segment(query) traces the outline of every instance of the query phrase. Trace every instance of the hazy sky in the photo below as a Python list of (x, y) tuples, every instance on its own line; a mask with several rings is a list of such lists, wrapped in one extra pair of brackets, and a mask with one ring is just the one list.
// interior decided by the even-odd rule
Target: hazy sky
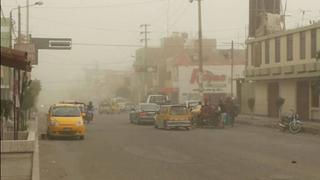
[[(132, 68), (133, 56), (137, 47), (134, 45), (142, 45), (140, 41), (140, 24), (150, 24), (150, 45), (154, 46), (159, 45), (159, 39), (167, 35), (167, 31), (172, 32), (178, 31), (188, 32), (192, 38), (197, 36), (197, 6), (195, 2), (191, 3), (187, 0), (91, 0), (43, 0), (44, 6), (30, 8), (30, 31), (34, 37), (72, 37), (74, 45), (71, 51), (41, 51), (39, 55), (39, 65), (33, 69), (33, 78), (37, 78), (42, 80), (44, 89), (49, 91), (63, 85), (72, 85), (71, 80), (76, 79), (81, 76), (81, 73), (84, 66), (123, 70)], [(248, 7), (249, 0), (203, 0), (203, 30), (204, 37), (213, 38), (217, 38), (219, 48), (227, 48), (221, 44), (233, 40), (243, 42), (245, 37), (245, 28), (248, 23)], [(287, 21), (289, 26), (293, 27), (302, 23), (302, 10), (306, 11), (304, 18), (305, 22), (310, 19), (320, 19), (320, 0), (288, 0), (287, 14), (289, 15)], [(15, 7), (19, 4), (24, 6), (27, 0), (1, 0), (1, 5), (3, 8), (5, 15), (9, 14), (10, 9)], [(22, 24), (23, 32), (25, 32), (25, 10), (22, 11)], [(99, 46), (87, 46), (88, 42), (90, 44), (96, 44)], [(111, 46), (113, 45), (125, 45), (126, 47)], [(30, 4), (36, 2), (36, 0), (30, 0)]]

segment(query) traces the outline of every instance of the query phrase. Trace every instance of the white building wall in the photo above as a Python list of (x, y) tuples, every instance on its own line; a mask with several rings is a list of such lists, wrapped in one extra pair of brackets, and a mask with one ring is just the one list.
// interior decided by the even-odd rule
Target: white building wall
[[(197, 83), (191, 83), (191, 79), (192, 75), (194, 69), (198, 69), (198, 66), (179, 66), (178, 69), (178, 73), (179, 77), (178, 77), (179, 99), (179, 103), (182, 103), (189, 99), (186, 95), (191, 94), (199, 94), (195, 90), (199, 88)], [(230, 65), (211, 65), (207, 66), (204, 66), (204, 71), (210, 71), (212, 74), (217, 75), (225, 75), (226, 77), (226, 87), (223, 91), (218, 93), (225, 93), (230, 94), (231, 92), (231, 69)], [(234, 68), (234, 79), (243, 77), (243, 72), (245, 68), (245, 65), (235, 65)], [(236, 81), (234, 81), (233, 84), (233, 93), (235, 97), (237, 91), (236, 88)]]

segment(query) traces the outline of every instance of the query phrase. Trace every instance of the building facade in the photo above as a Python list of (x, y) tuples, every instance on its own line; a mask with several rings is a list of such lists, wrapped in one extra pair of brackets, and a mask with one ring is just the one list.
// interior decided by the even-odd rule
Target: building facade
[[(216, 49), (210, 53), (209, 53), (203, 64), (203, 88), (204, 98), (211, 103), (217, 103), (219, 98), (229, 96), (237, 97), (237, 79), (243, 78), (243, 72), (245, 69), (245, 50), (235, 50), (234, 56), (233, 69), (231, 67), (231, 61), (226, 55), (225, 57), (226, 50)], [(183, 103), (189, 100), (196, 100), (201, 101), (199, 94), (199, 68), (197, 59), (193, 59), (192, 52), (186, 50), (175, 57), (167, 60), (167, 71), (166, 92), (175, 103)], [(233, 78), (231, 76), (233, 70)]]
[(282, 113), (286, 113), (293, 109), (305, 120), (320, 120), (320, 98), (318, 93), (320, 77), (320, 62), (317, 58), (317, 55), (320, 50), (320, 22), (312, 25), (295, 29), (280, 32), (258, 37), (247, 41), (247, 67), (245, 71), (245, 80), (241, 85), (241, 105), (243, 113), (250, 113), (247, 103), (249, 98), (255, 98), (255, 105), (254, 114), (272, 117), (278, 117), (280, 112), (277, 106), (277, 102), (280, 97), (285, 99), (285, 103), (282, 107)]

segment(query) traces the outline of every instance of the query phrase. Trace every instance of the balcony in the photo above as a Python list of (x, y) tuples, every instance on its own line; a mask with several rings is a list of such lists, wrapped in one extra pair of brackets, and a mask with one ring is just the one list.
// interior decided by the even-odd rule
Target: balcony
[(320, 76), (320, 63), (319, 61), (317, 62), (313, 62), (304, 64), (288, 65), (284, 66), (266, 67), (253, 68), (249, 68), (245, 71), (245, 75), (248, 80), (260, 80), (279, 79), (300, 78)]

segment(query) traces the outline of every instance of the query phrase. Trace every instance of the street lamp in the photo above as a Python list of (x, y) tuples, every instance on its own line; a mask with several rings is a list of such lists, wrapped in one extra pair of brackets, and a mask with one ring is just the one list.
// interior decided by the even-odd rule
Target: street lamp
[(39, 6), (43, 5), (43, 2), (42, 1), (38, 1), (33, 4), (30, 4), (29, 6), (29, 0), (26, 0), (26, 6), (27, 8), (26, 19), (27, 17), (26, 22), (26, 31), (27, 37), (27, 41), (28, 43), (30, 39), (29, 38), (29, 7), (34, 6)]
[[(202, 45), (202, 20), (201, 5), (201, 1), (203, 0), (196, 0), (194, 1), (198, 1), (198, 27), (199, 31), (198, 35), (199, 47), (199, 90), (201, 98), (201, 101), (203, 101), (203, 62)], [(193, 3), (194, 0), (189, 0), (190, 3)]]
[(10, 42), (9, 44), (11, 49), (12, 47), (12, 29), (13, 23), (12, 25), (13, 20), (12, 15), (13, 10), (18, 10), (18, 28), (19, 30), (18, 39), (20, 42), (21, 28), (21, 22), (20, 24), (21, 18), (21, 14), (20, 9), (23, 8), (27, 8), (27, 37), (29, 41), (28, 35), (29, 33), (29, 7), (34, 6), (39, 6), (43, 5), (43, 2), (42, 1), (38, 1), (32, 4), (29, 4), (29, 0), (27, 0), (27, 5), (23, 6), (19, 6), (15, 8), (12, 8), (10, 11)]

